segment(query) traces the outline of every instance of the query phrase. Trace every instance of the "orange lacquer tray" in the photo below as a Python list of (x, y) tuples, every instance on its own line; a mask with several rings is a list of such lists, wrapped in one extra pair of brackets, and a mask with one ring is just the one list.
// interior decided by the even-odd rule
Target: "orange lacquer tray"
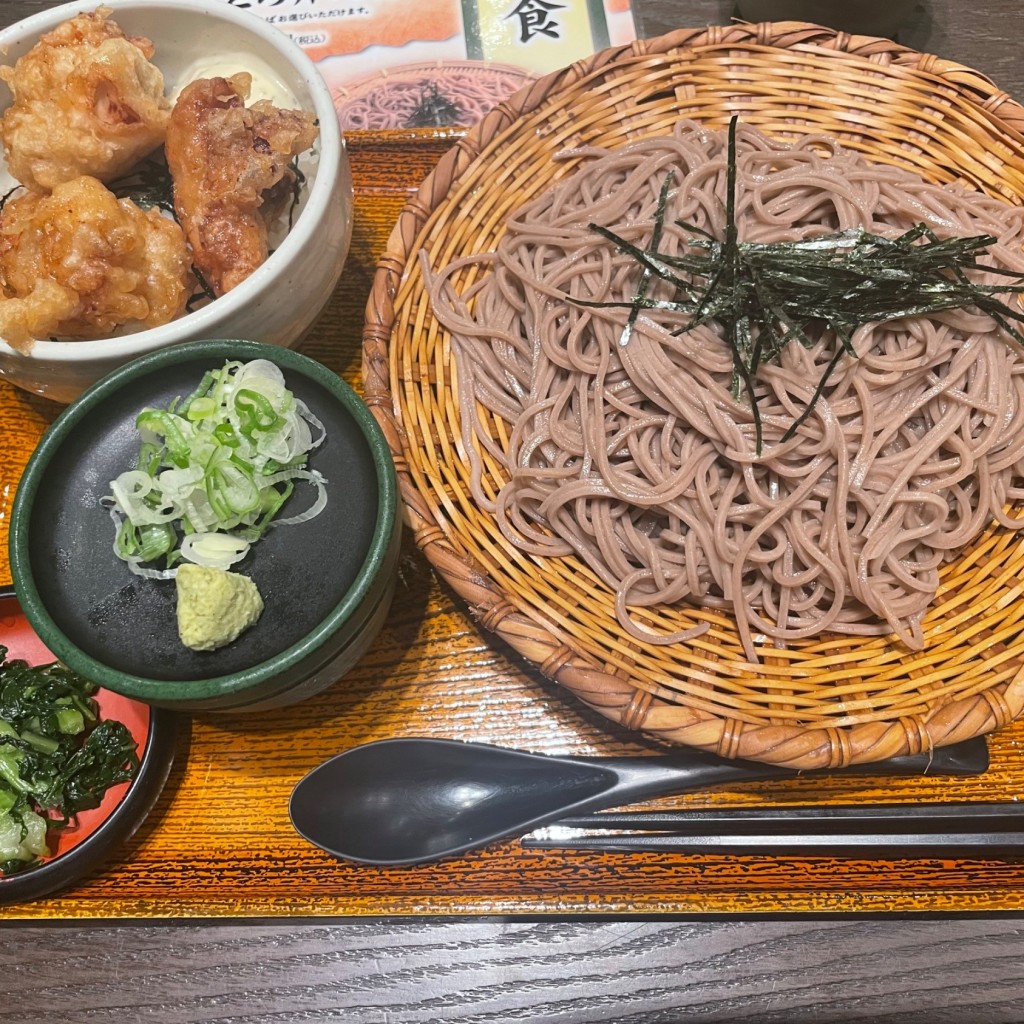
[[(171, 777), (147, 822), (101, 871), (51, 899), (0, 907), (0, 919), (201, 918), (407, 914), (696, 914), (1024, 910), (1024, 865), (1010, 861), (839, 859), (825, 857), (559, 853), (521, 850), (515, 841), (433, 866), (388, 870), (342, 864), (302, 841), (289, 826), (286, 803), (293, 784), (320, 761), (356, 743), (405, 734), (490, 741), (548, 753), (639, 754), (654, 752), (642, 740), (597, 718), (494, 641), (437, 578), (411, 542), (406, 542), (391, 618), (375, 645), (351, 674), (325, 694), (290, 709), (253, 715), (198, 718), (181, 732)], [(348, 140), (357, 190), (354, 240), (346, 272), (332, 302), (301, 348), (359, 387), (363, 311), (377, 259), (405, 200), (454, 140), (450, 137), (365, 134)], [(728, 804), (1011, 799), (1024, 789), (1023, 722), (991, 738), (992, 769), (983, 777), (953, 780), (932, 778), (897, 780), (883, 787), (869, 779), (804, 777), (680, 797), (664, 805), (697, 807)], [(7, 520), (22, 468), (57, 408), (0, 383), (0, 584), (8, 583)]]

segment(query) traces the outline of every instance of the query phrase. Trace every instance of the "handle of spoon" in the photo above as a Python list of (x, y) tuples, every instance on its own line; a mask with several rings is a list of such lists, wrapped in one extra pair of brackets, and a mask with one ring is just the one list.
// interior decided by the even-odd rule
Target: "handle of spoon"
[[(675, 754), (653, 757), (575, 757), (572, 761), (589, 763), (613, 772), (616, 777), (615, 798), (620, 805), (654, 795), (661, 795), (721, 784), (793, 778), (806, 773), (789, 768), (754, 762), (726, 759), (701, 751), (692, 750)], [(837, 769), (843, 773), (886, 776), (918, 776), (924, 774), (962, 776), (980, 774), (987, 769), (989, 762), (987, 744), (982, 736), (923, 754), (900, 757)], [(603, 798), (598, 797), (586, 802), (573, 810), (596, 809)]]

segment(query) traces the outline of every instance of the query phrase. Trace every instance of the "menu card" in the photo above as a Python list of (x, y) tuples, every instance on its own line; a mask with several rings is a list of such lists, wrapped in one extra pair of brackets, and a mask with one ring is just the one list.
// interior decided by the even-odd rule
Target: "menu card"
[(531, 78), (562, 67), (606, 47), (631, 42), (637, 35), (631, 0), (351, 0), (223, 0), (259, 16), (291, 36), (316, 63), (334, 96), (344, 129), (469, 125)]

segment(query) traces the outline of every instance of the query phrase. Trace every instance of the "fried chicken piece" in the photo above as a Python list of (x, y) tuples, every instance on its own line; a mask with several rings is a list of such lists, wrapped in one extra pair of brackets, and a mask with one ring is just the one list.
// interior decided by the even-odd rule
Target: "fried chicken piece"
[(102, 8), (71, 18), (46, 35), (12, 66), (0, 67), (0, 76), (10, 87), (14, 99), (0, 120), (0, 139), (5, 147), (9, 170), (16, 179), (33, 191), (44, 192), (76, 177), (86, 174), (108, 182), (122, 175), (162, 143), (170, 113), (170, 101), (165, 97), (162, 73), (150, 61), (155, 49), (149, 39), (127, 36), (109, 16), (111, 10)]
[(268, 226), (282, 213), (297, 180), (289, 161), (312, 145), (318, 133), (314, 117), (302, 111), (276, 108), (268, 99), (246, 107), (252, 76), (242, 72), (229, 79), (218, 77), (196, 80), (183, 89), (172, 111), (164, 150), (174, 184), (175, 207), (193, 253), (193, 262), (218, 297), (248, 277), (268, 256)]
[(0, 336), (13, 347), (27, 353), (35, 337), (94, 338), (107, 336), (118, 327), (147, 328), (165, 324), (183, 312), (190, 292), (190, 260), (181, 227), (155, 209), (143, 210), (129, 199), (118, 199), (96, 178), (84, 176), (57, 186), (49, 197), (30, 192), (8, 200), (0, 214)]

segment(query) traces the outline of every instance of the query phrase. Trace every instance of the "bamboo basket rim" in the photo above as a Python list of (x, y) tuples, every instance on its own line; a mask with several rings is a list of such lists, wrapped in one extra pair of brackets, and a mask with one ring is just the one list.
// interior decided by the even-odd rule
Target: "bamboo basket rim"
[(925, 619), (926, 649), (909, 653), (891, 639), (824, 636), (771, 651), (759, 667), (737, 656), (729, 615), (708, 610), (660, 610), (671, 627), (701, 619), (710, 623), (710, 633), (666, 654), (621, 637), (609, 623), (607, 595), (591, 596), (595, 579), (579, 560), (545, 560), (543, 571), (530, 559), (504, 546), (465, 492), (445, 332), (432, 322), (415, 262), (422, 247), (438, 257), (482, 250), (479, 239), (497, 237), (505, 207), (494, 197), (542, 190), (570, 167), (553, 172), (547, 156), (581, 142), (602, 144), (663, 130), (681, 115), (722, 128), (736, 111), (765, 133), (788, 136), (810, 132), (838, 135), (842, 143), (940, 182), (955, 182), (1024, 204), (1024, 108), (979, 71), (878, 37), (858, 36), (802, 22), (748, 23), (684, 30), (611, 48), (523, 86), (451, 147), (403, 208), (378, 263), (363, 330), (364, 399), (386, 433), (396, 464), (408, 523), (419, 547), (484, 627), (608, 720), (661, 741), (701, 748), (728, 757), (805, 768), (829, 768), (911, 754), (1001, 729), (1024, 711), (1024, 534), (993, 526), (942, 573), (938, 598)]

